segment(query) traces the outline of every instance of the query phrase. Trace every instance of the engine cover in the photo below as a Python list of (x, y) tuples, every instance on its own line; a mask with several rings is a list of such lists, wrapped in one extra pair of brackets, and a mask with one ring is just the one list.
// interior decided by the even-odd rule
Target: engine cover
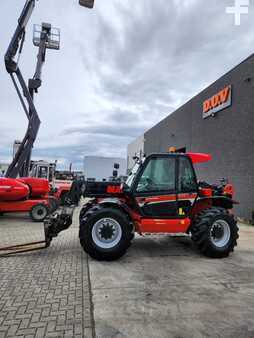
[(47, 194), (50, 192), (50, 188), (49, 181), (46, 179), (36, 178), (30, 177), (26, 177), (24, 178), (20, 178), (16, 180), (25, 184), (29, 187), (30, 191), (30, 197), (36, 198)]
[(18, 201), (24, 199), (28, 197), (30, 192), (28, 186), (22, 182), (17, 180), (18, 179), (4, 178), (0, 178), (0, 201), (6, 202), (13, 201)]

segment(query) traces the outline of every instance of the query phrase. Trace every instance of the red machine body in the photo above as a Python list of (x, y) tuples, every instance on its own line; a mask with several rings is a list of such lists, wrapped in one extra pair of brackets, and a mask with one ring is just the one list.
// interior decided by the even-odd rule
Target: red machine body
[(49, 183), (47, 179), (41, 179), (30, 177), (26, 177), (24, 178), (20, 178), (16, 180), (26, 185), (30, 188), (30, 197), (36, 198), (48, 194), (50, 191), (50, 187)]
[(61, 201), (62, 204), (64, 204), (65, 199), (68, 194), (69, 194), (72, 184), (72, 182), (68, 181), (57, 181), (57, 179), (54, 183), (55, 189), (56, 187), (56, 192), (53, 193), (53, 195), (57, 200)]
[(50, 190), (50, 186), (48, 181), (44, 179), (30, 178), (21, 178), (17, 179), (7, 178), (0, 178), (0, 213), (21, 212), (31, 212), (32, 209), (37, 206), (45, 206), (43, 213), (39, 211), (42, 215), (46, 213), (45, 210), (49, 210), (50, 206), (48, 194)]
[(74, 178), (73, 174), (70, 172), (71, 179), (58, 179), (56, 173), (56, 162), (54, 163), (48, 163), (50, 162), (40, 160), (40, 161), (31, 161), (30, 176), (32, 178), (43, 178), (48, 180), (51, 188), (50, 195), (55, 198), (58, 202), (59, 203), (63, 205), (65, 201), (69, 194)]
[(29, 189), (28, 185), (27, 185), (22, 182), (17, 181), (19, 180), (8, 178), (0, 178), (0, 202), (5, 201), (3, 202), (17, 201), (28, 198), (29, 193)]

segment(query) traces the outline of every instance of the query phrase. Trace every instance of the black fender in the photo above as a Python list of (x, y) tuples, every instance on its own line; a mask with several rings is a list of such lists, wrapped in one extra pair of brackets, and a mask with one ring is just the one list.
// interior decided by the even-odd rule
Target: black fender
[(235, 204), (239, 204), (239, 202), (235, 201), (231, 198), (227, 196), (213, 196), (212, 199), (213, 206), (220, 207), (222, 207), (226, 209), (232, 209)]
[(80, 211), (79, 218), (79, 222), (80, 224), (86, 212), (96, 204), (94, 199), (91, 200), (85, 203), (82, 207)]
[(196, 203), (198, 203), (205, 200), (210, 200), (212, 201), (212, 205), (216, 207), (221, 207), (228, 210), (228, 209), (232, 209), (234, 205), (238, 204), (240, 203), (227, 196), (210, 196), (212, 197), (207, 197), (199, 198)]

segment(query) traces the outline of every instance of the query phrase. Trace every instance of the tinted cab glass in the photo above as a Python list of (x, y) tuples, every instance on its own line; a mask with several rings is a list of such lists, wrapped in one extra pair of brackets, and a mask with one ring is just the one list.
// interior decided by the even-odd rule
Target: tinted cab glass
[(175, 192), (175, 187), (176, 178), (175, 174), (176, 168), (176, 162), (175, 158), (152, 158), (148, 163), (142, 175), (141, 176), (138, 184), (136, 190), (137, 193), (164, 192)]

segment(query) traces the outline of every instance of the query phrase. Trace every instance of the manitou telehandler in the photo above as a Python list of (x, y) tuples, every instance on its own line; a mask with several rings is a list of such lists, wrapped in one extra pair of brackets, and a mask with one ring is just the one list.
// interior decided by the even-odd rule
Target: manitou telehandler
[(135, 232), (140, 234), (149, 233), (188, 233), (198, 248), (204, 255), (214, 258), (222, 258), (228, 256), (237, 244), (238, 232), (237, 222), (232, 212), (233, 205), (237, 203), (233, 199), (233, 186), (225, 183), (217, 186), (204, 183), (198, 183), (192, 163), (199, 163), (209, 161), (212, 157), (207, 154), (189, 153), (185, 154), (175, 153), (168, 153), (164, 154), (153, 154), (137, 162), (125, 184), (116, 184), (101, 182), (87, 182), (86, 189), (84, 196), (92, 199), (83, 206), (80, 215), (80, 228), (79, 235), (81, 245), (90, 256), (98, 260), (114, 260), (124, 255), (134, 237)]
[[(188, 233), (200, 251), (208, 257), (217, 258), (227, 257), (234, 249), (237, 244), (238, 234), (237, 223), (232, 210), (235, 203), (233, 199), (234, 190), (232, 185), (224, 182), (218, 185), (211, 185), (197, 180), (193, 165), (211, 160), (211, 156), (207, 154), (191, 153), (172, 153), (153, 154), (137, 161), (125, 183), (109, 182), (87, 182), (83, 196), (89, 199), (81, 210), (79, 219), (80, 223), (79, 236), (82, 247), (90, 256), (96, 259), (109, 261), (117, 259), (124, 255), (133, 240), (136, 232), (141, 235), (147, 233), (169, 233), (173, 234)], [(69, 201), (70, 211), (56, 212), (50, 215), (44, 222), (45, 236), (44, 247), (48, 247), (54, 237), (71, 225), (73, 209), (70, 205), (79, 199), (80, 185), (76, 182), (72, 188)], [(31, 243), (23, 245), (0, 249), (4, 255), (31, 250)], [(80, 0), (80, 4), (92, 8), (94, 1)], [(35, 1), (27, 1), (27, 4), (35, 4)], [(32, 102), (31, 98), (27, 92), (28, 99)]]

